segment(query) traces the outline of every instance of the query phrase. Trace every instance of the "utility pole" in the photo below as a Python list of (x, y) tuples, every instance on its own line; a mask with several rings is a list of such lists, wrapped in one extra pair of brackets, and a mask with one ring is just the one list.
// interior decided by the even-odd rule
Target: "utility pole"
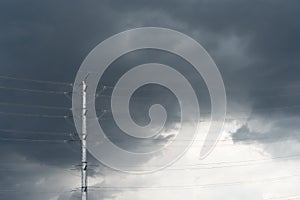
[(87, 95), (86, 94), (87, 85), (85, 79), (82, 83), (82, 125), (82, 171), (81, 184), (82, 182), (81, 189), (81, 194), (82, 200), (87, 200), (87, 128), (86, 113), (87, 115), (86, 99)]

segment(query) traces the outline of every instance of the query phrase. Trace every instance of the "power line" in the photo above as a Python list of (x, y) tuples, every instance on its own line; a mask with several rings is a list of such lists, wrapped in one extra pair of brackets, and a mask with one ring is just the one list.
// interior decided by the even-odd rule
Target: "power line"
[(271, 178), (261, 179), (246, 181), (239, 181), (229, 182), (219, 183), (192, 185), (188, 185), (162, 186), (126, 186), (89, 186), (91, 189), (97, 191), (97, 190), (101, 191), (105, 190), (110, 191), (128, 191), (149, 190), (182, 190), (200, 188), (204, 188), (225, 187), (244, 184), (260, 183), (281, 181), (286, 179), (295, 178), (299, 178), (300, 174), (296, 174), (294, 175), (277, 177)]
[[(40, 131), (27, 131), (23, 130), (7, 129), (0, 128), (0, 132), (12, 133), (21, 134), (32, 134), (51, 135), (56, 135), (63, 136), (63, 134), (65, 134), (73, 136), (79, 135), (79, 133), (73, 132), (60, 132)], [(164, 141), (168, 142), (175, 141), (180, 141), (184, 142), (195, 141), (195, 142), (200, 141), (207, 141), (203, 139), (193, 139), (195, 140), (187, 139), (178, 139), (158, 138), (150, 138), (152, 139), (148, 139), (142, 140), (147, 142), (152, 141)], [(266, 136), (262, 138), (239, 138), (239, 141), (246, 141), (271, 139), (276, 141), (277, 143), (276, 139), (285, 139), (281, 137), (279, 138), (274, 138), (274, 137), (270, 135), (271, 136)], [(117, 137), (106, 137), (106, 139), (113, 139), (113, 142), (120, 142), (125, 141), (125, 139), (121, 139)], [(232, 141), (232, 139), (222, 139), (218, 141), (220, 142), (229, 141)], [(289, 137), (291, 136), (287, 136), (286, 139), (293, 139)], [(235, 144), (231, 144), (229, 145), (233, 145)], [(282, 141), (277, 141), (280, 142)]]
[(13, 133), (19, 134), (17, 133), (26, 134), (37, 134), (42, 135), (40, 134), (45, 135), (57, 135), (62, 136), (63, 134), (74, 135), (77, 133), (73, 132), (55, 132), (39, 131), (27, 131), (23, 130), (7, 129), (1, 129), (0, 127), (0, 132)]
[[(50, 81), (33, 79), (16, 77), (0, 75), (1, 80), (2, 79), (13, 80), (22, 81), (26, 81), (40, 83), (48, 84), (59, 85), (73, 86), (73, 83), (62, 82), (54, 81)], [(38, 90), (32, 89), (18, 88), (2, 86), (0, 86), (0, 89), (16, 90), (18, 91), (29, 92), (48, 93), (60, 94), (64, 94), (73, 93), (70, 91), (64, 91), (44, 90)], [(284, 96), (296, 96), (300, 95), (300, 94), (279, 94), (275, 95), (261, 95), (259, 96), (265, 97)], [(108, 89), (112, 89), (116, 87), (114, 86), (101, 84), (101, 94), (104, 90)], [(277, 88), (291, 88), (300, 87), (300, 85), (292, 85), (290, 86), (283, 86)], [(154, 90), (152, 89), (145, 89), (145, 88), (142, 90)], [(273, 89), (276, 87), (272, 87), (271, 89)], [(271, 88), (265, 88), (265, 89), (269, 89)], [(93, 74), (93, 72), (90, 73)], [(259, 89), (264, 89), (262, 88), (261, 88)]]
[[(20, 141), (20, 143), (23, 139), (24, 138), (18, 139), (20, 138), (2, 138), (3, 140), (12, 141)], [(235, 145), (233, 144), (221, 144), (223, 143), (219, 144), (218, 143), (217, 147), (235, 147)], [(67, 139), (59, 140), (60, 141), (80, 141), (80, 140), (75, 139), (69, 135), (70, 138), (71, 138), (73, 139)], [(27, 138), (24, 140), (32, 140), (37, 141), (40, 139), (33, 139)], [(275, 141), (272, 143), (281, 143), (284, 141)], [(142, 144), (142, 146), (146, 146), (149, 145), (149, 146), (152, 144)], [(175, 146), (177, 147), (181, 145), (182, 144), (176, 144)], [(190, 148), (194, 147), (195, 149), (196, 147), (196, 146), (193, 146), (191, 147)], [(50, 134), (49, 134), (48, 136), (54, 136)], [(258, 160), (255, 162), (259, 162), (261, 160)], [(200, 147), (204, 145), (198, 145)], [(52, 141), (56, 141), (54, 140), (49, 140)], [(242, 162), (247, 162), (245, 161), (244, 161)], [(1, 136), (0, 139), (1, 141)], [(48, 142), (48, 139), (47, 140)], [(167, 149), (167, 146), (166, 147)]]
[(64, 115), (54, 115), (40, 114), (36, 114), (22, 113), (8, 112), (0, 111), (0, 115), (18, 116), (27, 117), (34, 117), (49, 118), (62, 118), (60, 119), (72, 118), (72, 116)]
[[(182, 171), (192, 169), (211, 169), (220, 168), (237, 167), (254, 165), (259, 164), (263, 164), (266, 162), (268, 162), (276, 160), (280, 161), (287, 160), (295, 160), (300, 158), (300, 154), (297, 154), (293, 155), (281, 156), (269, 158), (263, 159), (265, 158), (252, 160), (233, 161), (215, 162), (198, 164), (184, 165), (180, 165), (177, 167), (171, 168), (167, 168), (164, 170), (169, 171), (174, 171), (172, 170), (178, 171)], [(58, 142), (56, 141), (62, 142), (69, 141), (67, 142), (79, 141), (81, 140), (46, 140), (48, 142), (53, 142), (51, 141)], [(91, 164), (88, 165), (91, 167), (99, 167), (99, 165)], [(76, 167), (82, 167), (81, 163), (80, 165), (73, 165)], [(10, 165), (15, 163), (6, 163), (5, 165)], [(44, 142), (45, 140), (36, 140), (38, 141)], [(76, 170), (78, 168), (71, 168), (72, 170)], [(32, 139), (29, 140), (32, 141), (37, 141), (33, 139)], [(126, 167), (131, 167), (130, 165), (126, 165)], [(153, 165), (149, 167), (158, 167)], [(0, 164), (0, 165), (4, 165), (4, 164)], [(14, 141), (14, 139), (11, 140)], [(195, 168), (198, 167), (200, 168)]]
[[(269, 136), (263, 136), (265, 137), (260, 136), (256, 138), (246, 137), (243, 138), (239, 138), (238, 142), (245, 142), (250, 141), (248, 142), (255, 141), (266, 141), (270, 140), (283, 139), (290, 140), (295, 139), (290, 136), (280, 136), (277, 138), (272, 135), (267, 135)], [(150, 138), (148, 139), (140, 139), (141, 142), (145, 141), (149, 142), (150, 140), (151, 142), (158, 141), (164, 141), (168, 142), (177, 141), (184, 141), (188, 142), (192, 141), (197, 142), (204, 141), (208, 141), (204, 139), (180, 139), (162, 138)], [(104, 137), (109, 140), (113, 140), (115, 142), (122, 141), (126, 140), (118, 137), (106, 136), (108, 137)], [(227, 141), (234, 142), (233, 138), (231, 139), (221, 139), (217, 141), (219, 142), (225, 142)], [(207, 140), (210, 141), (216, 141), (214, 140)]]
[[(300, 154), (294, 154), (296, 155), (279, 156), (277, 157), (248, 160), (234, 161), (215, 162), (207, 163), (196, 164), (186, 165), (179, 165), (176, 167), (172, 167), (164, 169), (164, 170), (169, 171), (178, 171), (193, 170), (206, 169), (204, 170), (211, 169), (221, 168), (242, 167), (247, 167), (251, 165), (265, 164), (266, 162), (270, 162), (270, 163), (275, 160), (277, 161), (292, 160), (297, 160), (300, 158)], [(147, 166), (145, 166), (149, 168), (140, 168), (143, 170), (137, 170), (140, 171), (151, 170), (151, 166), (152, 167), (154, 168), (158, 166), (153, 165), (149, 166), (148, 164)], [(88, 166), (95, 167), (99, 167), (99, 165), (88, 164), (90, 165)], [(136, 166), (126, 165), (122, 165), (125, 167), (135, 167)], [(132, 171), (136, 169), (132, 168)], [(79, 166), (81, 165), (76, 165)]]
[(281, 199), (286, 200), (291, 200), (300, 199), (300, 195), (294, 195), (292, 196), (280, 196), (276, 197), (264, 198), (264, 200), (283, 200)]
[(53, 106), (37, 105), (32, 105), (24, 104), (14, 103), (4, 102), (0, 102), (0, 105), (11, 106), (25, 107), (30, 108), (39, 108), (46, 109), (61, 110), (72, 110), (72, 108), (66, 107), (57, 106)]
[[(24, 92), (40, 93), (51, 94), (60, 94), (65, 95), (70, 94), (73, 92), (71, 91), (65, 91), (49, 90), (31, 89), (26, 88), (10, 87), (4, 86), (0, 86), (0, 89), (6, 90), (10, 90)], [(272, 97), (289, 96), (299, 96), (300, 94), (296, 94), (298, 93), (294, 94), (286, 94), (268, 95), (260, 95), (260, 97)], [(103, 95), (102, 92), (100, 93), (96, 93), (96, 96), (99, 97), (107, 97), (111, 98), (111, 95)], [(136, 99), (150, 99), (150, 97), (133, 97)]]
[[(242, 167), (246, 167), (250, 166), (263, 164), (268, 163), (272, 163), (272, 161), (277, 160), (281, 161), (286, 160), (292, 160), (299, 159), (300, 157), (300, 155), (296, 155), (298, 156), (293, 156), (287, 157), (289, 156), (283, 157), (278, 157), (267, 159), (248, 160), (242, 161), (229, 162), (225, 162), (201, 164), (196, 164), (184, 167), (177, 167), (166, 169), (167, 170), (173, 171), (190, 170), (199, 170), (215, 169), (219, 168), (223, 169), (223, 168)], [(214, 166), (209, 166), (212, 165)]]
[[(210, 169), (221, 168), (234, 167), (249, 166), (253, 164), (264, 164), (261, 162), (268, 161), (276, 160), (280, 160), (291, 159), (289, 160), (298, 159), (300, 156), (300, 155), (291, 155), (289, 156), (275, 157), (268, 159), (247, 160), (241, 161), (223, 162), (208, 163), (204, 164), (186, 165), (180, 165), (181, 168), (167, 168), (164, 170), (169, 171), (174, 171), (172, 170), (179, 171), (183, 171), (191, 169)], [(206, 166), (202, 168), (188, 168), (191, 166)], [(89, 164), (90, 167), (99, 167), (99, 165), (97, 165)], [(5, 164), (0, 164), (1, 165), (5, 166), (8, 165), (12, 165), (12, 163), (7, 163)], [(243, 165), (235, 165), (237, 164), (244, 163), (248, 162), (247, 164)], [(248, 163), (253, 161), (258, 162), (258, 161), (261, 163)], [(76, 167), (82, 167), (82, 165), (73, 165)], [(227, 165), (225, 166), (221, 164), (225, 164), (223, 163), (230, 164), (232, 165)], [(76, 170), (79, 168), (71, 168), (71, 170)], [(216, 165), (220, 165), (221, 166), (214, 166)], [(19, 165), (19, 164), (20, 163), (16, 164)], [(155, 167), (157, 166), (152, 166)]]
[[(282, 86), (275, 87), (263, 88), (255, 88), (255, 91), (260, 90), (269, 90), (281, 88), (281, 89), (284, 88), (300, 88), (300, 84), (298, 85)], [(115, 87), (116, 86), (108, 85), (100, 84), (100, 89), (101, 87), (100, 91), (104, 91), (108, 89), (114, 89)], [(143, 88), (140, 90), (147, 91), (155, 91), (155, 89)], [(230, 93), (231, 92), (235, 91), (237, 90), (233, 90), (226, 88), (226, 91)], [(121, 88), (121, 90), (128, 90), (128, 88)], [(296, 95), (300, 95), (300, 94), (296, 94)], [(281, 96), (280, 93), (279, 96)], [(283, 96), (285, 96), (284, 93)], [(249, 90), (252, 91), (254, 90)]]
[[(71, 193), (75, 191), (73, 190), (66, 190), (64, 191), (35, 191), (35, 193), (44, 194), (42, 193), (47, 194), (58, 194), (67, 193)], [(19, 189), (4, 190), (2, 189), (1, 188), (0, 193), (4, 193), (11, 192), (21, 194), (19, 193), (23, 194), (27, 194), (31, 192), (27, 191), (23, 191)]]
[(51, 94), (65, 94), (63, 95), (71, 93), (70, 91), (64, 91), (48, 90), (42, 90), (32, 89), (20, 88), (14, 87), (0, 86), (0, 89), (6, 90), (10, 90), (24, 92), (42, 93)]
[(26, 81), (38, 83), (48, 84), (59, 85), (73, 86), (73, 84), (72, 83), (62, 82), (52, 81), (40, 80), (34, 79), (24, 78), (16, 77), (8, 76), (0, 75), (0, 78), (3, 79), (11, 80)]
[[(27, 107), (30, 108), (37, 108), (54, 109), (69, 110), (73, 110), (72, 109), (71, 107), (55, 106), (38, 105), (25, 104), (15, 103), (4, 102), (0, 102), (0, 105), (11, 106)], [(110, 111), (106, 109), (96, 109), (96, 111), (99, 111), (107, 113)], [(299, 106), (300, 108), (300, 105), (296, 105), (294, 106)], [(275, 109), (277, 108), (272, 108)]]
[[(292, 96), (300, 96), (300, 93), (294, 93), (292, 94), (284, 94), (268, 95), (258, 95), (254, 96), (254, 98), (263, 97), (277, 97)], [(101, 92), (96, 93), (97, 96), (95, 97), (107, 97), (111, 98), (111, 95), (105, 95), (102, 93), (103, 91), (102, 89)], [(150, 99), (150, 97), (145, 97), (146, 96), (142, 97), (133, 97), (133, 99)], [(122, 96), (120, 95), (115, 95), (118, 96)]]
[(40, 139), (36, 139), (20, 138), (0, 138), (0, 141), (21, 142), (43, 142), (58, 143), (65, 143), (79, 141), (81, 140), (52, 140)]
[[(16, 106), (32, 108), (54, 109), (61, 110), (72, 110), (72, 108), (65, 107), (59, 106), (52, 106), (36, 105), (20, 104), (16, 103), (0, 102), (0, 105)], [(69, 118), (72, 116), (62, 115), (51, 115), (35, 114), (19, 113), (15, 113), (0, 111), (0, 114), (12, 115), (38, 117), (60, 118)], [(292, 108), (300, 108), (300, 105), (293, 105), (289, 106), (277, 107), (270, 108), (266, 108), (254, 109), (255, 110), (276, 110)], [(246, 119), (250, 118), (248, 117), (234, 117), (232, 118), (226, 118), (226, 120)], [(105, 114), (106, 114), (112, 111), (109, 110), (97, 109), (95, 109), (101, 111)], [(210, 121), (208, 120), (203, 120), (203, 119), (199, 121)], [(208, 114), (211, 112), (206, 112), (208, 113), (204, 113), (204, 114)], [(104, 118), (102, 119), (106, 119), (108, 118)]]
[[(52, 118), (62, 118), (66, 119), (67, 118), (72, 118), (77, 116), (65, 115), (55, 115), (39, 114), (22, 113), (11, 112), (1, 111), (0, 110), (0, 115), (5, 115), (18, 116), (31, 117), (35, 117)], [(242, 117), (238, 118), (227, 118), (227, 120), (244, 119), (248, 119), (248, 117)], [(102, 119), (102, 116), (104, 115), (101, 115), (95, 118), (87, 118), (90, 119)], [(198, 120), (201, 122), (208, 122), (211, 120)], [(79, 117), (81, 117), (80, 115)]]
[[(5, 115), (25, 116), (30, 117), (38, 117), (57, 118), (72, 118), (72, 116), (68, 115), (56, 115), (38, 114), (20, 113), (12, 112), (0, 111), (0, 114)], [(34, 105), (18, 104), (14, 103), (0, 102), (0, 105), (20, 106), (24, 107), (33, 108), (55, 109), (60, 110), (72, 110), (72, 108), (56, 106), (52, 106)], [(292, 105), (294, 106), (289, 106), (270, 108), (265, 108), (259, 110), (274, 110), (292, 108), (300, 108), (300, 105)], [(225, 118), (226, 121), (232, 121), (240, 119), (249, 119), (249, 116), (241, 117), (237, 117)], [(97, 117), (97, 119), (105, 120), (110, 119), (114, 116), (111, 116), (103, 117), (103, 115), (99, 116), (101, 117)], [(100, 109), (95, 109), (103, 112), (103, 114), (106, 114), (112, 111)], [(203, 122), (208, 122), (211, 120), (207, 119), (201, 119), (198, 121)], [(205, 113), (208, 114), (210, 113)]]
[[(292, 84), (294, 85), (278, 86), (273, 86), (266, 88), (255, 88), (255, 90), (261, 90), (270, 89), (285, 88), (295, 88), (300, 87), (300, 84)], [(84, 72), (89, 74), (90, 75), (95, 75), (100, 74), (102, 73), (96, 72), (83, 70), (79, 70), (80, 72)], [(101, 84), (101, 85), (106, 87), (109, 88), (115, 88), (115, 86), (113, 85), (107, 85)]]

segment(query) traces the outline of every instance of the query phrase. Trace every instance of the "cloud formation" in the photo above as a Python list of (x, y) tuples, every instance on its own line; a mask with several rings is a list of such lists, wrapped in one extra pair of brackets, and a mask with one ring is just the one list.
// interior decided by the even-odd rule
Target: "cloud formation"
[[(203, 45), (215, 61), (222, 74), (228, 94), (228, 111), (231, 118), (239, 118), (246, 109), (246, 116), (253, 111), (248, 121), (240, 121), (229, 123), (234, 129), (229, 131), (236, 146), (242, 146), (239, 154), (233, 154), (238, 158), (243, 159), (242, 153), (248, 152), (244, 148), (249, 147), (273, 155), (297, 153), (298, 149), (294, 147), (299, 141), (298, 132), (299, 108), (293, 106), (299, 104), (299, 46), (300, 37), (299, 6), (300, 2), (295, 0), (285, 1), (278, 0), (250, 1), (231, 0), (221, 1), (214, 0), (162, 1), (142, 1), (138, 0), (120, 1), (110, 1), (106, 0), (85, 2), (77, 1), (25, 1), (8, 0), (0, 2), (0, 64), (1, 74), (36, 79), (72, 82), (83, 59), (97, 44), (113, 34), (132, 28), (146, 26), (159, 26), (178, 30), (194, 38)], [(2, 199), (76, 199), (79, 193), (60, 194), (61, 187), (71, 186), (65, 189), (70, 191), (80, 183), (78, 177), (68, 173), (70, 171), (78, 175), (79, 170), (71, 170), (80, 160), (80, 143), (16, 143), (1, 141), (0, 150), (0, 157), (17, 170), (11, 174), (5, 167), (1, 174), (1, 185), (14, 191), (0, 194)], [(20, 118), (1, 116), (1, 127), (10, 129), (63, 132), (74, 132), (75, 128), (64, 120)], [(20, 93), (9, 91), (1, 91), (1, 101), (21, 103), (53, 105), (70, 107), (71, 101), (64, 96)], [(185, 62), (171, 55), (148, 51), (149, 52), (135, 52), (115, 62), (112, 67), (129, 66), (142, 62), (153, 61), (162, 62), (178, 68), (189, 68)], [(150, 184), (172, 184), (162, 177), (154, 176), (156, 181), (152, 182), (149, 177), (128, 177), (100, 167), (101, 174), (105, 174), (105, 183), (114, 185), (122, 176), (124, 185)], [(122, 199), (148, 199), (153, 196), (146, 193), (122, 193), (113, 191), (104, 193), (96, 192), (89, 197), (93, 199), (112, 199), (120, 197)], [(238, 191), (246, 191), (246, 185), (231, 192), (225, 189), (219, 189), (219, 194), (232, 195), (232, 199), (260, 199), (265, 190), (251, 187), (245, 195)], [(171, 130), (178, 117), (178, 105), (171, 95), (164, 93), (157, 100), (163, 99), (171, 117), (167, 129)], [(0, 79), (1, 85), (18, 87), (67, 91), (71, 88), (36, 84), (4, 80)], [(152, 103), (141, 100), (132, 105), (138, 123), (147, 123), (146, 112), (137, 112)], [(49, 110), (10, 108), (1, 105), (1, 109), (18, 111), (65, 115), (71, 112)], [(203, 110), (209, 111), (209, 100), (205, 91), (206, 87), (200, 84), (199, 89)], [(111, 71), (104, 83), (111, 84), (119, 71), (115, 69)], [(38, 136), (38, 138), (53, 139), (69, 139), (68, 133), (62, 136)], [(192, 81), (199, 78), (190, 70), (182, 70)], [(221, 199), (224, 195), (213, 195), (208, 192), (204, 192), (208, 199)], [(99, 102), (103, 110), (109, 103), (109, 99), (101, 98)], [(292, 145), (276, 143), (281, 141), (287, 137)], [(97, 176), (100, 172), (92, 168), (90, 178)], [(177, 199), (172, 194), (164, 193), (165, 199)], [(106, 123), (107, 130), (117, 130), (110, 123)], [(37, 138), (37, 134), (27, 134), (20, 137)], [(3, 137), (15, 138), (21, 135), (4, 134)], [(94, 184), (101, 186), (103, 180), (98, 177)], [(184, 175), (177, 176), (170, 175), (171, 179), (183, 179)], [(90, 155), (91, 164), (100, 165)], [(190, 194), (190, 199), (196, 199), (200, 196)], [(269, 140), (261, 139), (262, 135), (273, 139)], [(209, 180), (207, 174), (202, 174), (204, 180)], [(177, 196), (182, 197), (188, 193), (186, 191)], [(237, 173), (229, 170), (228, 174), (233, 175)], [(292, 193), (292, 185), (286, 190)], [(241, 142), (244, 138), (248, 138), (247, 143)], [(130, 148), (135, 148), (129, 143), (125, 144)], [(220, 157), (213, 157), (216, 163)], [(199, 173), (188, 174), (193, 177)], [(221, 173), (214, 178), (222, 177)], [(149, 93), (150, 97), (156, 93)], [(246, 176), (239, 176), (243, 178), (250, 178)], [(229, 156), (232, 151), (226, 152)], [(136, 96), (146, 95), (142, 93)]]

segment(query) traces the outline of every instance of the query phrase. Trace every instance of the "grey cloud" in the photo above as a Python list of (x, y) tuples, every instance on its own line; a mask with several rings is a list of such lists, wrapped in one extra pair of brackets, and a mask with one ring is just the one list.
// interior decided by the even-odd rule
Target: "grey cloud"
[[(300, 96), (277, 96), (281, 95), (292, 95), (297, 93), (298, 88), (289, 86), (299, 84), (299, 43), (300, 39), (299, 8), (299, 1), (294, 0), (286, 1), (273, 0), (257, 1), (240, 1), (236, 0), (218, 1), (214, 0), (210, 1), (136, 1), (92, 1), (88, 3), (79, 1), (29, 1), (23, 2), (12, 0), (1, 1), (0, 12), (0, 54), (1, 74), (57, 81), (73, 82), (76, 72), (87, 53), (96, 45), (111, 35), (127, 29), (139, 26), (161, 26), (175, 29), (192, 36), (204, 46), (215, 60), (222, 74), (228, 91), (229, 105), (229, 112), (235, 109), (237, 104), (247, 107), (252, 105), (254, 115), (269, 118), (271, 113), (267, 111), (258, 111), (258, 108), (267, 108), (297, 104)], [(80, 146), (75, 144), (58, 144), (54, 145), (32, 144), (1, 143), (1, 158), (14, 162), (13, 154), (20, 154), (32, 163), (52, 164), (64, 170), (80, 160), (79, 156)], [(272, 118), (272, 128), (265, 135), (280, 140), (284, 137), (289, 137), (299, 142), (297, 119), (292, 118), (299, 114), (296, 108), (276, 111)], [(48, 130), (69, 132), (74, 131), (74, 127), (65, 125), (65, 121), (52, 121), (37, 119), (21, 119), (1, 117), (1, 125), (5, 128), (28, 130)], [(1, 101), (21, 101), (21, 103), (58, 105), (71, 106), (70, 101), (64, 97), (20, 94), (7, 92), (1, 94)], [(238, 142), (245, 137), (249, 138), (249, 142), (261, 143), (260, 132), (250, 131), (249, 126), (245, 126), (233, 134), (233, 139)], [(14, 187), (30, 174), (39, 178), (40, 174), (28, 169), (25, 174), (15, 174), (7, 186)], [(171, 66), (182, 62), (169, 56), (162, 56), (158, 58), (157, 54), (153, 54), (153, 58), (159, 61), (164, 61)], [(170, 96), (170, 112), (172, 120), (176, 120), (178, 109)], [(43, 199), (43, 194), (37, 195), (33, 194), (37, 188), (26, 188), (30, 199)], [(25, 199), (21, 193), (9, 194), (5, 195), (5, 199)], [(205, 91), (201, 96), (204, 108), (208, 107), (209, 103)], [(19, 83), (15, 87), (40, 87), (27, 83)], [(150, 60), (146, 55), (137, 54), (143, 62)], [(140, 119), (140, 123), (147, 122), (146, 111)], [(10, 179), (7, 174), (1, 174), (1, 181)], [(192, 79), (197, 79), (190, 71), (185, 74)], [(46, 89), (65, 90), (68, 88), (50, 87)], [(1, 80), (1, 84), (11, 85), (15, 83)], [(290, 118), (289, 121), (280, 120), (278, 116)], [(134, 59), (127, 58), (126, 64), (130, 65)], [(103, 198), (110, 198), (112, 194), (105, 194)], [(139, 105), (134, 105), (136, 110), (140, 109)], [(200, 93), (205, 87), (199, 86)], [(99, 164), (91, 157), (91, 162)], [(24, 112), (31, 112), (34, 110), (24, 110)], [(106, 80), (107, 84), (111, 84), (110, 80)], [(58, 114), (52, 110), (50, 114)], [(39, 109), (34, 112), (44, 112)], [(42, 190), (52, 190), (50, 187)]]
[(232, 133), (232, 138), (234, 142), (238, 143), (242, 143), (251, 145), (255, 145), (260, 147), (273, 156), (282, 156), (299, 155), (300, 149), (297, 148), (300, 141), (299, 124), (299, 117), (282, 115), (276, 115), (276, 117), (264, 118), (260, 117), (254, 118), (243, 125), (238, 129)]

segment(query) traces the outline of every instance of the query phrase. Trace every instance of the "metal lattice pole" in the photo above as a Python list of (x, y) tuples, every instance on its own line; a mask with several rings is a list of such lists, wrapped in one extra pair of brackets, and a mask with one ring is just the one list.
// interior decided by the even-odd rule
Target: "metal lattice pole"
[(82, 146), (82, 178), (81, 182), (82, 182), (81, 192), (82, 200), (87, 200), (87, 139), (87, 126), (86, 115), (87, 111), (86, 104), (86, 92), (87, 86), (85, 81), (83, 81), (82, 84), (82, 104)]

